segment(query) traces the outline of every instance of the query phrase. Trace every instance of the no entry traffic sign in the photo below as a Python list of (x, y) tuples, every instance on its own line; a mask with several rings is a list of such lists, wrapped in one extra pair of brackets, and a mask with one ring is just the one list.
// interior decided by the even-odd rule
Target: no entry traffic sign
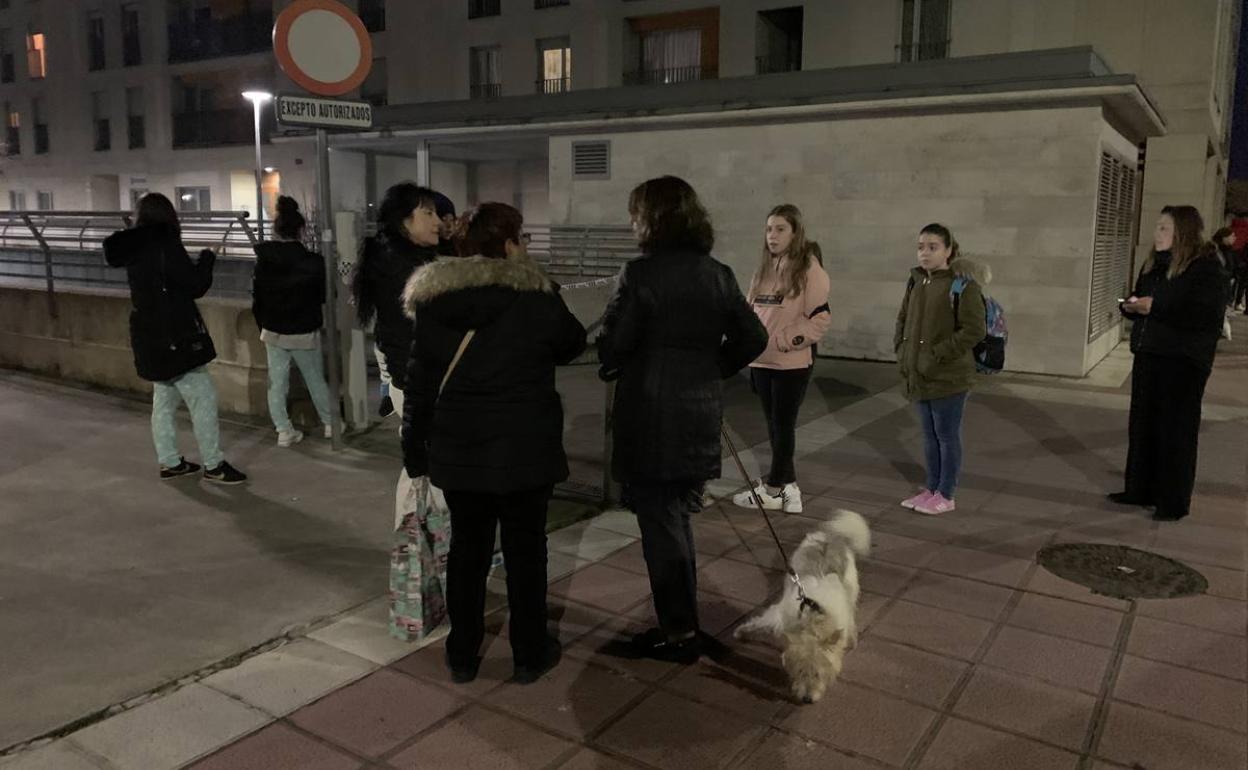
[(337, 0), (297, 0), (278, 15), (274, 29), (274, 51), (280, 67), (297, 85), (314, 94), (325, 96), (339, 96), (359, 87), (372, 67), (372, 45), (368, 31), (356, 14)]

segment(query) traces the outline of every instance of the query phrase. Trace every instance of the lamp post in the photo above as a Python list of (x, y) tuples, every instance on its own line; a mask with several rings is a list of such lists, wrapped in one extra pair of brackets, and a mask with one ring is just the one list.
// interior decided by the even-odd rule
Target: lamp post
[(263, 168), (261, 150), (261, 109), (263, 105), (272, 99), (272, 94), (268, 92), (255, 90), (250, 90), (242, 93), (243, 97), (252, 103), (254, 115), (255, 161), (256, 206), (258, 239), (263, 240), (264, 236), (263, 215), (264, 217), (262, 182)]

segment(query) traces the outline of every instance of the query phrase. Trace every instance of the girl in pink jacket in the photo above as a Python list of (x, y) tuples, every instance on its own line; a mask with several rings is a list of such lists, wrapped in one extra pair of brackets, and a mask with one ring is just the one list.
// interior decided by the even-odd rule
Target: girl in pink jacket
[(753, 508), (755, 494), (766, 509), (797, 513), (803, 510), (794, 464), (796, 419), (810, 379), (814, 361), (813, 348), (831, 325), (829, 299), (830, 280), (821, 263), (817, 243), (807, 240), (800, 210), (796, 206), (785, 204), (773, 208), (766, 221), (765, 243), (760, 265), (751, 282), (747, 297), (769, 334), (768, 349), (750, 365), (751, 386), (759, 396), (767, 423), (772, 455), (770, 474), (752, 489), (733, 496), (735, 505)]

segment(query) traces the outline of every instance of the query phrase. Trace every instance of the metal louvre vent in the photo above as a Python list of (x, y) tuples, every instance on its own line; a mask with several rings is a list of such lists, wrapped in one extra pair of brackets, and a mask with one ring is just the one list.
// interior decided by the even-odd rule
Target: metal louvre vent
[(1094, 340), (1117, 325), (1119, 318), (1116, 299), (1127, 296), (1130, 285), (1130, 270), (1135, 210), (1136, 171), (1118, 158), (1102, 151), (1099, 173), (1088, 326), (1088, 342)]
[(610, 179), (610, 141), (605, 141), (572, 142), (572, 149), (573, 177), (581, 179)]

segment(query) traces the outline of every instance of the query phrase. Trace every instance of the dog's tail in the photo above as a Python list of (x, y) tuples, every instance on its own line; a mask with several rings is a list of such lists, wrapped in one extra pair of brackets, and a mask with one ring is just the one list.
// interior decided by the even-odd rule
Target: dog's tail
[(845, 510), (837, 510), (830, 521), (826, 525), (829, 530), (845, 538), (851, 550), (859, 557), (865, 557), (870, 549), (871, 538), (869, 526), (864, 518), (856, 512)]

